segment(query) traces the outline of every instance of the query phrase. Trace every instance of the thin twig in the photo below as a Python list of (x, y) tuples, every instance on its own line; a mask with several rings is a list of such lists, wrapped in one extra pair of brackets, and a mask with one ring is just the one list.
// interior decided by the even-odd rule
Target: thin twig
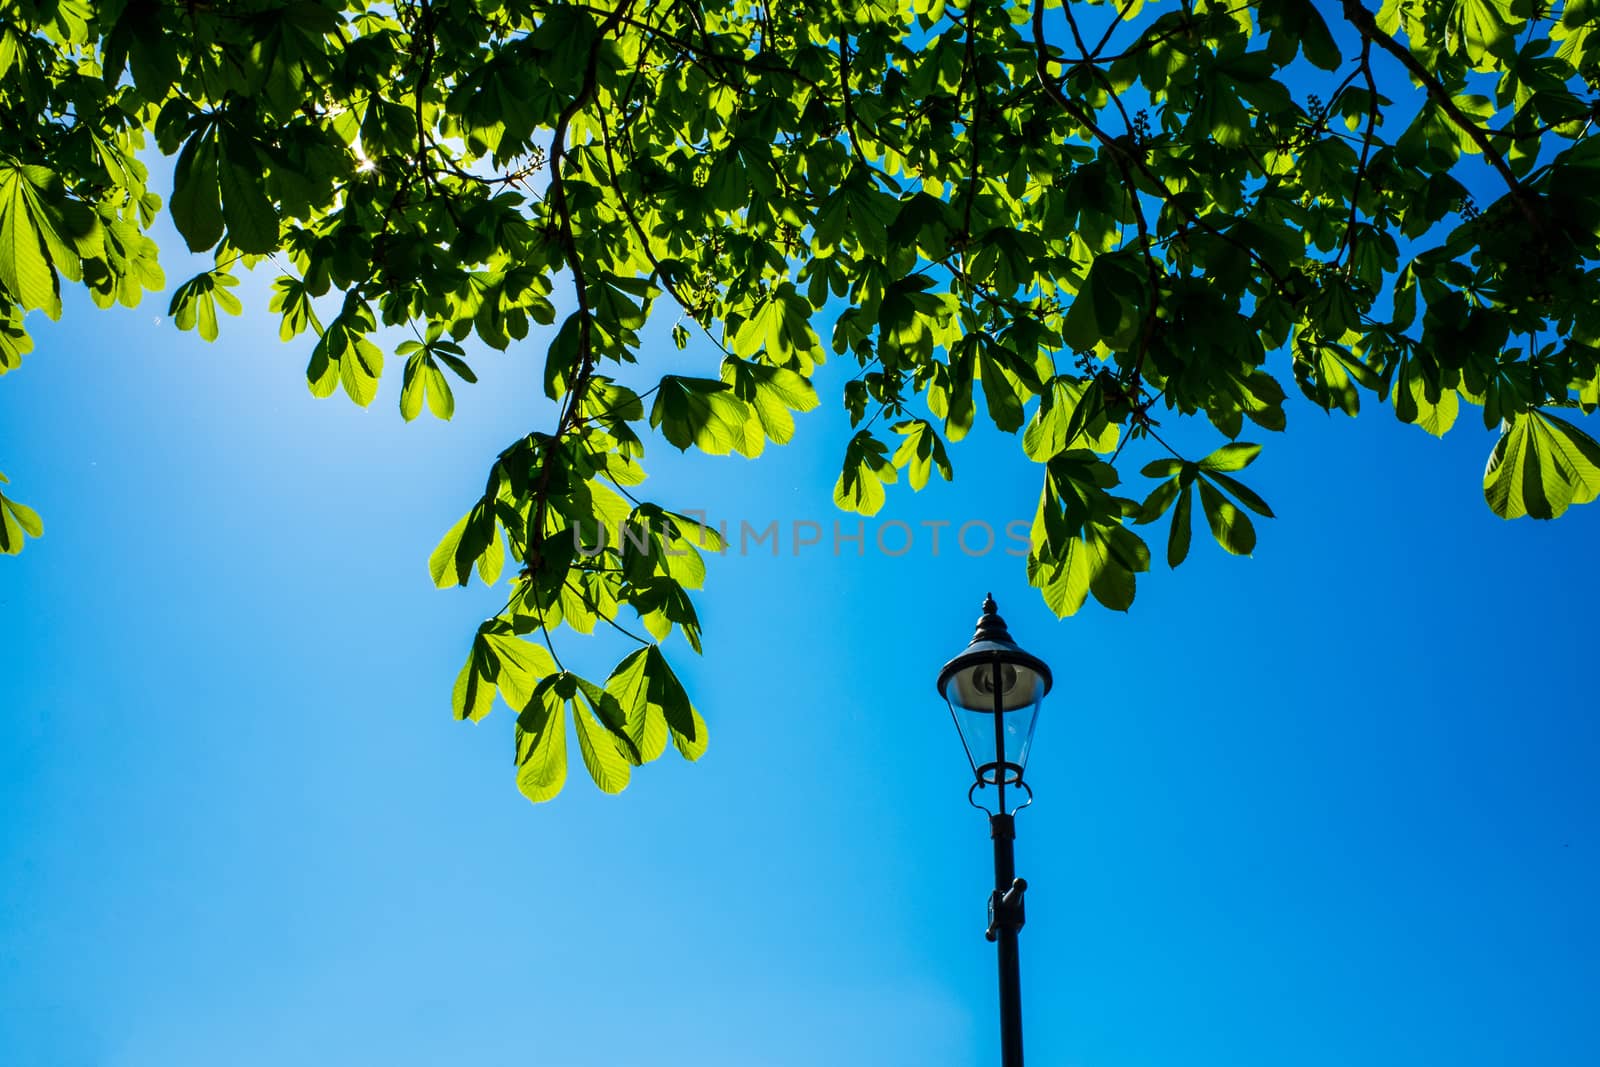
[(1335, 263), (1340, 263), (1350, 248), (1356, 223), (1359, 200), (1362, 184), (1367, 175), (1368, 162), (1377, 124), (1379, 120), (1377, 91), (1370, 63), (1371, 40), (1364, 38), (1359, 63), (1359, 72), (1364, 76), (1368, 94), (1368, 113), (1361, 154), (1350, 198), (1350, 212)]
[(1213, 226), (1181, 201), (1152, 170), (1142, 157), (1133, 153), (1097, 125), (1079, 105), (1064, 94), (1049, 73), (1050, 58), (1044, 35), (1045, 0), (1035, 0), (1033, 12), (1033, 39), (1036, 55), (1036, 75), (1047, 96), (1090, 134), (1114, 159), (1125, 160), (1151, 183), (1153, 192), (1165, 202), (1178, 210), (1191, 225), (1239, 249), (1284, 292), (1287, 288), (1287, 280), (1246, 243)]
[(1504, 157), (1493, 145), (1487, 131), (1462, 113), (1441, 81), (1403, 45), (1379, 27), (1373, 14), (1357, 0), (1343, 0), (1342, 6), (1345, 17), (1367, 41), (1374, 43), (1395, 57), (1425, 89), (1441, 112), (1472, 141), (1504, 181), (1523, 214), (1537, 233), (1544, 234), (1545, 226), (1532, 202), (1527, 189), (1515, 176)]

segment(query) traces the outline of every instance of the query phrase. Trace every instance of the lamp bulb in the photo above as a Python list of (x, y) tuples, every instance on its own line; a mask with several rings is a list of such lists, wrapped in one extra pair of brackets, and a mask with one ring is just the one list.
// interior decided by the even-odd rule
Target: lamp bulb
[[(976, 668), (973, 678), (976, 689), (983, 694), (994, 694), (995, 688), (994, 666), (989, 665), (981, 665)], [(1001, 695), (1008, 693), (1015, 687), (1017, 680), (1017, 670), (1012, 664), (1002, 664), (1000, 673)]]

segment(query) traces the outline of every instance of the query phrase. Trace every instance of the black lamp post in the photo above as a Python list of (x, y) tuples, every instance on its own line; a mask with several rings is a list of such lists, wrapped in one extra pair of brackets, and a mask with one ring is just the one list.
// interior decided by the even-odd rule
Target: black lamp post
[[(1043, 661), (1019, 648), (1010, 636), (991, 595), (987, 595), (972, 643), (940, 671), (937, 687), (948, 703), (975, 777), (968, 800), (989, 814), (994, 850), (995, 886), (989, 900), (987, 939), (997, 943), (999, 978), (1002, 1067), (1023, 1067), (1018, 932), (1024, 923), (1024, 880), (1014, 877), (1014, 813), (1032, 800), (1031, 791), (1022, 779), (1040, 703), (1052, 684), (1051, 670)], [(991, 785), (997, 789), (994, 810), (983, 807), (972, 796)], [(1007, 787), (1028, 797), (1014, 808), (1007, 809)]]

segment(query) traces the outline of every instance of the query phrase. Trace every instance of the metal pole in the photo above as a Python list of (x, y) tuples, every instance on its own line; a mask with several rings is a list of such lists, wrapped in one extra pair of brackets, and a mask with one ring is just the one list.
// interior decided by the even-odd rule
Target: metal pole
[(997, 944), (999, 988), (1002, 1067), (1022, 1067), (1023, 1057), (1018, 932), (1023, 923), (1022, 894), (1027, 885), (1014, 876), (1014, 817), (1002, 811), (990, 816), (991, 834), (994, 844), (995, 890), (990, 902), (990, 936)]

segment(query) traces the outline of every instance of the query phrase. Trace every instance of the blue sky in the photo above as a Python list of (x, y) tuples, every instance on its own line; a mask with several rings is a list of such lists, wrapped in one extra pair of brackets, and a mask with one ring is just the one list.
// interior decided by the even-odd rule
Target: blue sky
[[(434, 591), (424, 561), (506, 441), (547, 421), (535, 351), (480, 355), (453, 424), (400, 422), (393, 373), (370, 412), (305, 392), (302, 346), (281, 346), (261, 313), (228, 323), (217, 345), (174, 331), (155, 299), (135, 312), (72, 307), (0, 393), (6, 472), (46, 519), (46, 536), (0, 570), (0, 607), (13, 622), (0, 661), (9, 691), (0, 741), (0, 1046), (16, 1064), (536, 1063), (969, 1065), (994, 1055), (993, 950), (981, 937), (989, 848), (983, 817), (966, 806), (963, 755), (932, 684), (940, 664), (967, 642), (983, 593), (992, 588), (1017, 639), (1056, 668), (1028, 772), (1039, 801), (1019, 818), (1018, 869), (1032, 885), (1021, 953), (1030, 1058), (1066, 1066), (1587, 1063), (1600, 1035), (1594, 771), (1600, 748), (1589, 673), (1596, 513), (1581, 507), (1556, 524), (1502, 523), (1484, 508), (1477, 482), (1491, 439), (1469, 415), (1440, 443), (1375, 408), (1355, 422), (1293, 402), (1290, 428), (1247, 473), (1278, 512), (1249, 561), (1198, 539), (1188, 565), (1142, 577), (1135, 610), (1055, 620), (1026, 586), (1018, 559), (917, 548), (899, 558), (814, 551), (717, 559), (701, 603), (708, 655), (672, 652), (711, 726), (711, 750), (697, 766), (665, 756), (617, 798), (599, 795), (576, 768), (560, 799), (533, 807), (515, 792), (504, 708), (477, 727), (450, 721), (447, 693), (477, 620), (497, 608), (499, 590)], [(656, 498), (734, 518), (832, 521), (830, 483), (849, 428), (830, 402), (759, 464), (652, 452)], [(954, 451), (957, 483), (894, 493), (879, 521), (1024, 517), (1039, 473), (999, 434), (979, 431)], [(565, 642), (568, 661), (601, 674), (621, 651), (604, 640)]]
[[(1556, 524), (1504, 523), (1489, 513), (1478, 489), (1491, 439), (1472, 409), (1441, 442), (1370, 408), (1357, 422), (1290, 400), (1290, 434), (1246, 434), (1268, 446), (1246, 477), (1277, 512), (1251, 561), (1226, 556), (1198, 529), (1190, 561), (1173, 574), (1161, 562), (1165, 523), (1149, 532), (1157, 560), (1130, 615), (1092, 605), (1058, 622), (1028, 589), (1020, 559), (931, 550), (923, 523), (1032, 515), (1040, 473), (1016, 443), (981, 428), (953, 451), (957, 482), (893, 491), (866, 552), (792, 554), (793, 521), (857, 522), (832, 508), (831, 487), (850, 431), (836, 398), (847, 369), (835, 361), (822, 374), (823, 409), (802, 418), (796, 443), (751, 463), (651, 450), (652, 499), (786, 530), (781, 552), (717, 559), (700, 602), (707, 654), (668, 649), (712, 729), (709, 753), (695, 766), (668, 754), (616, 798), (599, 795), (576, 765), (557, 801), (539, 807), (516, 793), (511, 766), (511, 716), (502, 708), (475, 727), (449, 718), (449, 689), (477, 622), (503, 603), (502, 589), (437, 592), (425, 559), (438, 537), (471, 504), (488, 462), (530, 429), (548, 429), (538, 345), (476, 355), (481, 384), (457, 388), (457, 418), (402, 424), (394, 359), (376, 404), (313, 400), (303, 383), (305, 340), (284, 347), (263, 308), (264, 281), (247, 282), (244, 318), (205, 344), (164, 319), (165, 295), (134, 311), (97, 312), (75, 296), (61, 324), (31, 318), (39, 349), (0, 384), (0, 459), (18, 497), (44, 514), (46, 537), (0, 563), (0, 1048), (7, 1063), (52, 1066), (523, 1063), (964, 1066), (996, 1058), (993, 948), (982, 939), (990, 844), (983, 818), (967, 806), (961, 748), (932, 684), (940, 665), (967, 643), (985, 591), (993, 590), (1014, 635), (1056, 669), (1028, 769), (1038, 800), (1018, 818), (1018, 869), (1029, 880), (1028, 924), (1021, 936), (1027, 1055), (1063, 1067), (1592, 1063), (1600, 1029), (1591, 562), (1600, 510), (1578, 507)], [(567, 638), (562, 656), (579, 670), (602, 676), (626, 647), (607, 638)], [(899, 558), (872, 550), (879, 523), (899, 519), (919, 533)], [(1174, 440), (1203, 452), (1222, 440), (1201, 424)], [(198, 270), (162, 240), (170, 282)], [(667, 343), (649, 377), (685, 365)]]

